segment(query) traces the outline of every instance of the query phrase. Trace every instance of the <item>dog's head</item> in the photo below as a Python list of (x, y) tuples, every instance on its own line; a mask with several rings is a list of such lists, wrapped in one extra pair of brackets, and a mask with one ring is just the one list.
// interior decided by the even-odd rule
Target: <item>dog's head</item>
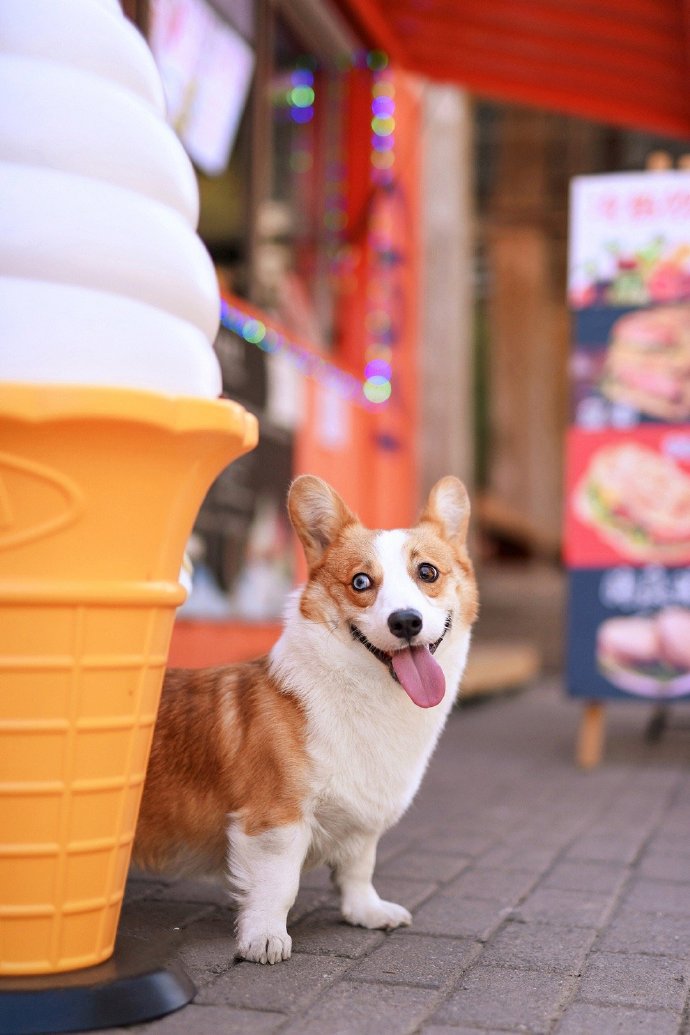
[(467, 630), (477, 615), (477, 595), (472, 566), (465, 548), (470, 508), (464, 485), (455, 477), (444, 477), (434, 486), (417, 524), (410, 530), (376, 531), (365, 528), (330, 485), (312, 475), (297, 477), (289, 492), (288, 507), (291, 521), (304, 549), (309, 571), (300, 606), (302, 616), (356, 642), (360, 650), (369, 652), (372, 664), (382, 664), (419, 707), (432, 707), (440, 702), (445, 692), (445, 676), (434, 654), (452, 630)]

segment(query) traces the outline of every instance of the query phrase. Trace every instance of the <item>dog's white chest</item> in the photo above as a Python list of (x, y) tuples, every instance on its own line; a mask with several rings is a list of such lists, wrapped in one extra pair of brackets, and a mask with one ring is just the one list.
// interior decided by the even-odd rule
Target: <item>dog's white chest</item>
[(470, 635), (463, 631), (459, 643), (445, 644), (453, 661), (448, 666), (441, 660), (446, 678), (447, 695), (439, 705), (427, 709), (418, 707), (392, 678), (388, 669), (348, 635), (335, 636), (326, 628), (301, 617), (294, 597), (283, 635), (272, 652), (273, 671), (283, 686), (303, 703), (306, 725), (306, 744), (311, 763), (305, 812), (312, 817), (314, 838), (309, 861), (329, 861), (348, 836), (380, 834), (396, 822), (412, 801), (452, 705)]
[(369, 700), (363, 700), (361, 694), (348, 694), (346, 683), (310, 712), (308, 742), (314, 766), (313, 802), (315, 818), (319, 826), (332, 836), (338, 837), (343, 826), (362, 831), (381, 831), (394, 823), (405, 810), (414, 796), (445, 718), (445, 714), (423, 714), (407, 701), (398, 687), (381, 685), (390, 678), (386, 672), (383, 680), (371, 687)]

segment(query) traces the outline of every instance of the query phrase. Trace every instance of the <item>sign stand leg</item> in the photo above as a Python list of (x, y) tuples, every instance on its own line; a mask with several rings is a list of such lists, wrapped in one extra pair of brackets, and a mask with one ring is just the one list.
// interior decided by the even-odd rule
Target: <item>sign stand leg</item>
[(666, 731), (668, 724), (668, 707), (664, 704), (660, 704), (655, 708), (649, 721), (645, 733), (645, 739), (650, 743), (658, 742)]
[(590, 701), (585, 705), (579, 729), (576, 750), (576, 763), (583, 769), (593, 769), (600, 763), (603, 752), (605, 721), (605, 707), (602, 702)]

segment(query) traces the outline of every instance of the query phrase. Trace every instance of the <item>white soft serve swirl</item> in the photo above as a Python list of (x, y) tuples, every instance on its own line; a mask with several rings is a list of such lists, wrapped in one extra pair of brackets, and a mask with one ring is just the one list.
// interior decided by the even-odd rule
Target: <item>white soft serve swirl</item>
[(197, 234), (198, 190), (190, 161), (165, 118), (165, 101), (156, 66), (144, 39), (122, 13), (116, 0), (1, 0), (0, 11), (0, 381), (104, 385), (214, 398), (221, 390), (220, 370), (212, 348), (219, 317), (218, 287), (212, 263)]

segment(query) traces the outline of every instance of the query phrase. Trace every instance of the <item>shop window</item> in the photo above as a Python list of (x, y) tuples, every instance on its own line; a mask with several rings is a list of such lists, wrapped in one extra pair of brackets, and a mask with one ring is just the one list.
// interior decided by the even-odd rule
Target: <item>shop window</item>
[[(200, 189), (200, 234), (214, 261), (223, 295), (243, 297), (296, 338), (318, 349), (328, 349), (334, 337), (334, 267), (343, 238), (345, 211), (345, 176), (342, 157), (346, 74), (337, 61), (346, 49), (324, 29), (322, 6), (292, 0), (150, 0), (148, 36), (166, 88), (170, 120), (195, 165)], [(282, 612), (284, 597), (294, 581), (292, 542), (285, 512), (286, 492), (294, 472), (294, 436), (300, 408), (298, 370), (223, 325), (214, 344), (222, 370), (224, 392), (260, 418), (259, 447), (233, 464), (214, 483), (200, 511), (190, 547), (195, 565), (194, 589), (182, 616), (274, 621)]]

